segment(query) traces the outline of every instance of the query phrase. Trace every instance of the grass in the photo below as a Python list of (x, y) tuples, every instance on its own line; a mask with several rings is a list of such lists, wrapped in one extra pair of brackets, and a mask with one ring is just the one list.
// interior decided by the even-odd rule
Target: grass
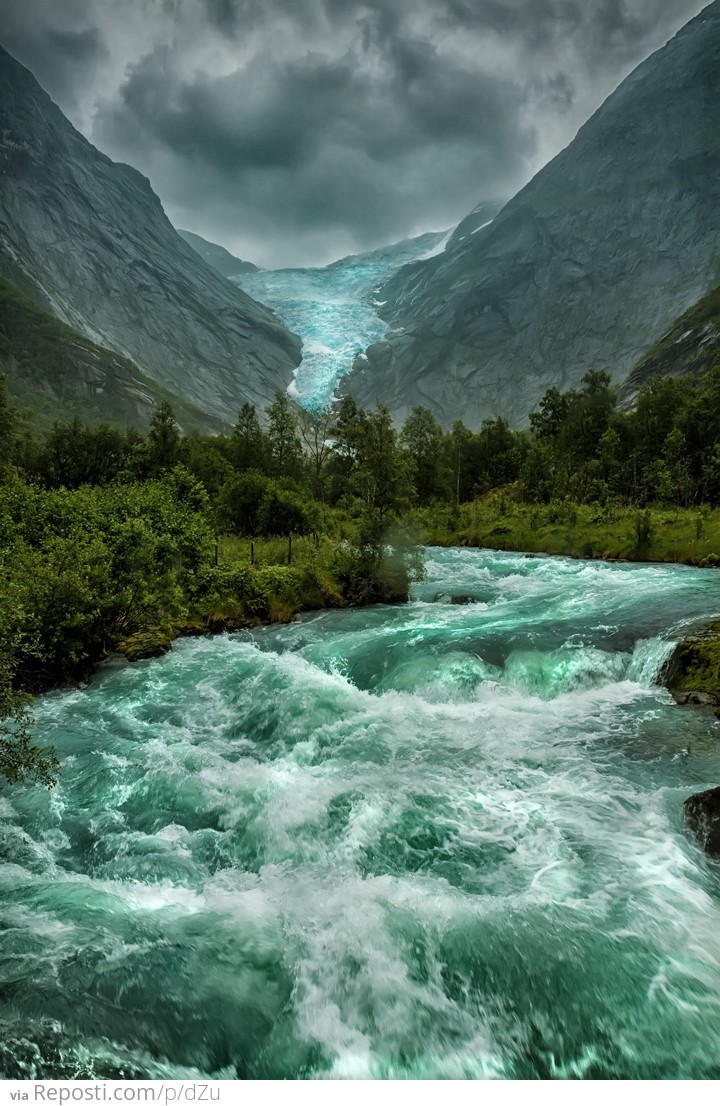
[(628, 561), (680, 563), (713, 567), (720, 564), (720, 510), (654, 506), (643, 512), (636, 508), (565, 503), (545, 505), (530, 505), (517, 502), (512, 496), (512, 488), (493, 492), (457, 509), (435, 507), (416, 511), (414, 516), (423, 542), (429, 545), (485, 547), (499, 550), (537, 552), (581, 558)]

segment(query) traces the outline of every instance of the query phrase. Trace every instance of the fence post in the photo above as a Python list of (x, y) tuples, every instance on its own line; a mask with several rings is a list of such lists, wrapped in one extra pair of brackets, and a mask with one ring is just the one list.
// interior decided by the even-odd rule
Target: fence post
[(255, 554), (254, 543), (252, 540), (250, 544), (251, 554), (251, 565), (254, 565), (255, 561)]

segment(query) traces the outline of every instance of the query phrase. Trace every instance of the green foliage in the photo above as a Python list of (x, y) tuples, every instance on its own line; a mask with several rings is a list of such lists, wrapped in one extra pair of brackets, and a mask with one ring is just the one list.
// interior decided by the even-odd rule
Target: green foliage
[(448, 494), (450, 473), (445, 454), (442, 428), (429, 410), (419, 405), (412, 410), (405, 423), (400, 436), (400, 444), (409, 456), (414, 484), (418, 502), (424, 504)]
[(268, 445), (261, 429), (254, 405), (247, 403), (241, 407), (232, 435), (230, 458), (235, 469), (239, 471), (252, 470), (261, 470), (265, 467), (268, 457)]
[(13, 647), (14, 667), (20, 682), (39, 688), (83, 675), (120, 638), (150, 622), (184, 615), (183, 593), (188, 574), (212, 556), (213, 543), (205, 490), (183, 469), (176, 469), (160, 480), (137, 484), (45, 490), (15, 479), (0, 489), (0, 592), (13, 597), (15, 620)]
[(163, 401), (157, 405), (152, 415), (148, 439), (148, 459), (149, 471), (153, 474), (161, 473), (171, 468), (178, 462), (180, 450), (180, 435), (173, 410), (169, 403)]
[(303, 500), (299, 495), (281, 488), (271, 483), (265, 491), (257, 516), (257, 532), (267, 535), (307, 534), (320, 528), (320, 514), (315, 504)]
[(286, 393), (277, 392), (273, 403), (267, 410), (268, 427), (267, 444), (270, 471), (273, 476), (295, 478), (300, 474), (302, 467), (302, 450), (296, 418)]
[(218, 519), (220, 526), (225, 532), (243, 535), (251, 535), (260, 533), (259, 516), (264, 496), (272, 481), (260, 472), (250, 470), (233, 475), (222, 488), (218, 497), (217, 506)]
[(97, 427), (88, 427), (75, 418), (71, 423), (55, 423), (46, 438), (35, 465), (36, 470), (48, 486), (77, 488), (85, 484), (106, 484), (130, 467), (133, 460), (137, 435), (131, 432), (129, 434), (104, 424)]
[(32, 720), (29, 708), (31, 697), (14, 685), (18, 651), (23, 635), (23, 611), (20, 605), (20, 592), (15, 583), (0, 581), (0, 778), (12, 782), (38, 782), (48, 787), (54, 786), (58, 765), (53, 750), (42, 750), (33, 741), (30, 731)]
[(0, 778), (12, 783), (35, 782), (51, 788), (56, 782), (59, 765), (53, 750), (43, 750), (34, 743), (30, 730), (32, 720), (29, 710), (29, 696), (13, 688), (8, 669), (0, 671)]
[(636, 513), (634, 517), (634, 525), (635, 545), (638, 550), (643, 550), (649, 545), (653, 532), (653, 524), (651, 512), (647, 509)]

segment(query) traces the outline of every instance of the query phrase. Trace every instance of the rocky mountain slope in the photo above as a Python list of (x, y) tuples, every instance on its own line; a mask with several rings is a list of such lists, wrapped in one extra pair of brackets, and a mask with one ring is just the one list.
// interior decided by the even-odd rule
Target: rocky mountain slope
[(227, 278), (240, 277), (244, 274), (258, 271), (258, 267), (252, 263), (238, 259), (225, 248), (202, 237), (190, 231), (179, 229), (177, 233), (211, 266)]
[(637, 364), (623, 384), (619, 397), (621, 406), (631, 407), (645, 383), (652, 376), (672, 376), (701, 375), (720, 363), (720, 286), (714, 288), (689, 310), (685, 312)]
[(483, 417), (501, 414), (520, 426), (548, 386), (573, 387), (587, 369), (606, 369), (620, 381), (677, 317), (720, 281), (720, 0), (716, 0), (664, 47), (636, 69), (582, 128), (573, 142), (512, 199), (488, 226), (450, 241), (444, 253), (401, 271), (384, 285), (377, 298), (388, 302), (380, 310), (393, 329), (388, 339), (367, 349), (367, 362), (358, 360), (348, 386), (361, 403), (382, 399), (401, 417), (416, 403), (428, 404), (446, 424), (459, 417), (476, 426)]
[(0, 47), (0, 273), (18, 284), (18, 273), (35, 287), (58, 317), (97, 343), (134, 361), (146, 375), (219, 418), (231, 422), (239, 405), (246, 400), (265, 405), (277, 388), (286, 388), (300, 359), (300, 343), (274, 315), (212, 269), (173, 229), (147, 179), (129, 166), (112, 162), (78, 133), (26, 69)]
[(10, 395), (20, 407), (32, 409), (35, 427), (46, 428), (56, 420), (68, 421), (77, 416), (88, 424), (107, 423), (123, 428), (131, 425), (143, 430), (148, 427), (153, 410), (160, 401), (170, 401), (182, 430), (215, 431), (222, 429), (222, 423), (143, 375), (132, 362), (98, 345), (79, 332), (61, 322), (41, 300), (31, 298), (7, 280), (0, 278), (0, 371), (5, 377)]

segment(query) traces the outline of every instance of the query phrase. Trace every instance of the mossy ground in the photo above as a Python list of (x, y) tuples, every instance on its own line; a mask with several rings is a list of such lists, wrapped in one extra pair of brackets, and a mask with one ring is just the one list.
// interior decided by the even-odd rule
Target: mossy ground
[(698, 634), (681, 643), (673, 654), (666, 676), (666, 684), (676, 696), (691, 692), (712, 696), (720, 703), (720, 623), (715, 622), (708, 625)]

